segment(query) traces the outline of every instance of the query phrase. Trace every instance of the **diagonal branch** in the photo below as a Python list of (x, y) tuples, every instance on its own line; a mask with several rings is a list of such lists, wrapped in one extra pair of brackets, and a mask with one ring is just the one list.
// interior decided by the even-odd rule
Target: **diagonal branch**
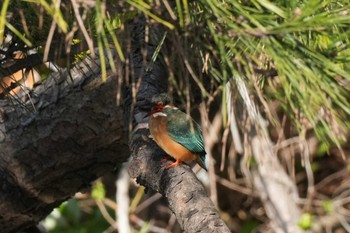
[[(185, 165), (176, 167), (169, 169), (164, 169), (167, 164), (161, 163), (164, 153), (149, 137), (149, 131), (146, 123), (148, 118), (147, 113), (150, 109), (151, 105), (150, 99), (156, 94), (167, 92), (167, 71), (162, 58), (160, 54), (150, 70), (145, 71), (149, 64), (162, 35), (163, 31), (161, 27), (151, 27), (149, 30), (149, 40), (145, 40), (145, 30), (146, 24), (144, 18), (138, 18), (134, 23), (131, 30), (132, 38), (131, 65), (135, 83), (141, 81), (137, 95), (133, 118), (137, 130), (133, 133), (130, 141), (132, 156), (129, 167), (129, 173), (132, 178), (136, 178), (137, 182), (162, 194), (167, 201), (170, 209), (174, 212), (180, 225), (185, 232), (230, 232), (226, 225), (220, 217), (214, 205), (208, 196), (206, 191), (195, 175), (189, 167)], [(131, 88), (126, 87), (125, 97), (127, 105), (131, 105), (132, 99), (132, 95)], [(141, 52), (146, 50), (146, 55)]]

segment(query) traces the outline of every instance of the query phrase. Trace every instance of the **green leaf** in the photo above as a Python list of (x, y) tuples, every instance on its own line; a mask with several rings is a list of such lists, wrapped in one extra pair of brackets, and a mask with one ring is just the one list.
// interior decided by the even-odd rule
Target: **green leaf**
[(311, 164), (311, 168), (313, 172), (317, 172), (320, 168), (321, 167), (319, 163), (320, 162), (312, 162)]
[(254, 232), (254, 230), (258, 228), (259, 224), (260, 224), (258, 220), (251, 218), (247, 218), (249, 219), (245, 219), (241, 225), (241, 228), (239, 232), (242, 233), (249, 233)]
[(79, 204), (77, 200), (73, 198), (69, 200), (60, 206), (60, 208), (59, 208), (62, 215), (70, 223), (74, 226), (78, 226), (82, 215), (81, 208), (80, 210)]
[(325, 200), (323, 201), (322, 202), (322, 206), (326, 213), (329, 214), (333, 212), (334, 211), (334, 207), (331, 200)]
[(298, 224), (300, 228), (301, 227), (304, 230), (310, 229), (312, 225), (313, 221), (312, 215), (309, 213), (303, 213), (299, 220)]
[(174, 25), (162, 19), (156, 15), (150, 12), (147, 6), (146, 8), (145, 5), (140, 3), (144, 3), (142, 1), (132, 0), (128, 0), (128, 3), (144, 13), (152, 18), (170, 29), (174, 29), (175, 28)]
[(2, 43), (3, 39), (5, 30), (6, 20), (7, 11), (9, 4), (9, 0), (4, 0), (4, 1), (1, 8), (0, 23), (0, 46)]
[(93, 186), (91, 193), (92, 198), (99, 200), (103, 200), (105, 197), (106, 193), (104, 185), (101, 181), (96, 181), (94, 185)]
[(330, 146), (329, 142), (327, 142), (321, 141), (317, 148), (316, 155), (318, 156), (322, 156), (329, 153), (330, 147)]
[(265, 7), (271, 11), (275, 13), (283, 18), (286, 18), (286, 13), (280, 8), (271, 2), (266, 0), (257, 0), (261, 5)]
[[(32, 43), (23, 35), (11, 24), (7, 22), (6, 23), (6, 27), (11, 31), (19, 38), (27, 45), (30, 47), (32, 46)], [(1, 39), (1, 34), (0, 37)]]

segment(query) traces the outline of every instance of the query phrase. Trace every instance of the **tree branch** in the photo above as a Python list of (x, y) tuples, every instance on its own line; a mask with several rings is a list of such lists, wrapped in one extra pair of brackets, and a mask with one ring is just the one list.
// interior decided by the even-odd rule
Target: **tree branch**
[(76, 193), (89, 187), (91, 182), (105, 173), (113, 170), (128, 158), (128, 152), (127, 137), (123, 128), (122, 110), (116, 106), (115, 97), (117, 89), (116, 77), (110, 77), (106, 82), (102, 82), (99, 73), (99, 64), (94, 61), (88, 60), (71, 71), (70, 79), (67, 72), (63, 74), (56, 74), (45, 82), (34, 89), (29, 98), (27, 94), (10, 99), (0, 99), (0, 203), (0, 220), (1, 232), (6, 233), (16, 232), (36, 223), (50, 213), (52, 209)]
[[(185, 165), (177, 166), (170, 169), (164, 169), (168, 163), (161, 163), (161, 160), (165, 154), (149, 137), (149, 131), (145, 125), (148, 119), (147, 113), (151, 107), (151, 98), (156, 94), (167, 92), (167, 71), (160, 53), (157, 59), (152, 65), (152, 69), (146, 70), (151, 62), (151, 58), (156, 49), (164, 30), (159, 26), (149, 28), (150, 39), (145, 41), (145, 30), (146, 24), (144, 18), (138, 18), (133, 25), (131, 31), (133, 40), (132, 45), (131, 58), (130, 62), (132, 67), (135, 83), (141, 82), (140, 87), (137, 93), (136, 103), (133, 118), (137, 130), (133, 133), (130, 141), (132, 156), (129, 167), (129, 173), (132, 178), (136, 178), (137, 182), (146, 187), (161, 193), (168, 203), (170, 208), (175, 214), (180, 225), (185, 232), (230, 232), (218, 213), (204, 188), (190, 168)], [(130, 88), (126, 95), (126, 101), (130, 103), (132, 94)], [(146, 50), (146, 54), (141, 53)]]

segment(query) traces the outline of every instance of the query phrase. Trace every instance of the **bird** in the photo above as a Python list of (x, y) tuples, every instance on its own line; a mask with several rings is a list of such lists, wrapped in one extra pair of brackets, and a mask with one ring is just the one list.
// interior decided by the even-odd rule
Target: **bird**
[(176, 161), (167, 166), (167, 169), (178, 165), (184, 162), (195, 161), (207, 172), (207, 168), (205, 164), (206, 154), (202, 132), (201, 128), (198, 123), (193, 120), (189, 115), (183, 112), (173, 105), (169, 104), (165, 105), (163, 101), (158, 101), (149, 113), (149, 127), (152, 138), (158, 145), (161, 148), (169, 155), (176, 160)]

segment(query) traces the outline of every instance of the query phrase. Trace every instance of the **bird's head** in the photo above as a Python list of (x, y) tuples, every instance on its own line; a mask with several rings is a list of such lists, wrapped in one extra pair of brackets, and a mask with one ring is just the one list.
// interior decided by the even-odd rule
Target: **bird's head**
[(151, 101), (154, 107), (151, 110), (148, 114), (151, 115), (155, 113), (163, 111), (166, 106), (171, 102), (171, 99), (169, 95), (165, 93), (163, 93), (153, 96)]
[(160, 94), (154, 95), (151, 100), (151, 103), (155, 106), (164, 106), (172, 102), (171, 97), (166, 93), (162, 93)]

